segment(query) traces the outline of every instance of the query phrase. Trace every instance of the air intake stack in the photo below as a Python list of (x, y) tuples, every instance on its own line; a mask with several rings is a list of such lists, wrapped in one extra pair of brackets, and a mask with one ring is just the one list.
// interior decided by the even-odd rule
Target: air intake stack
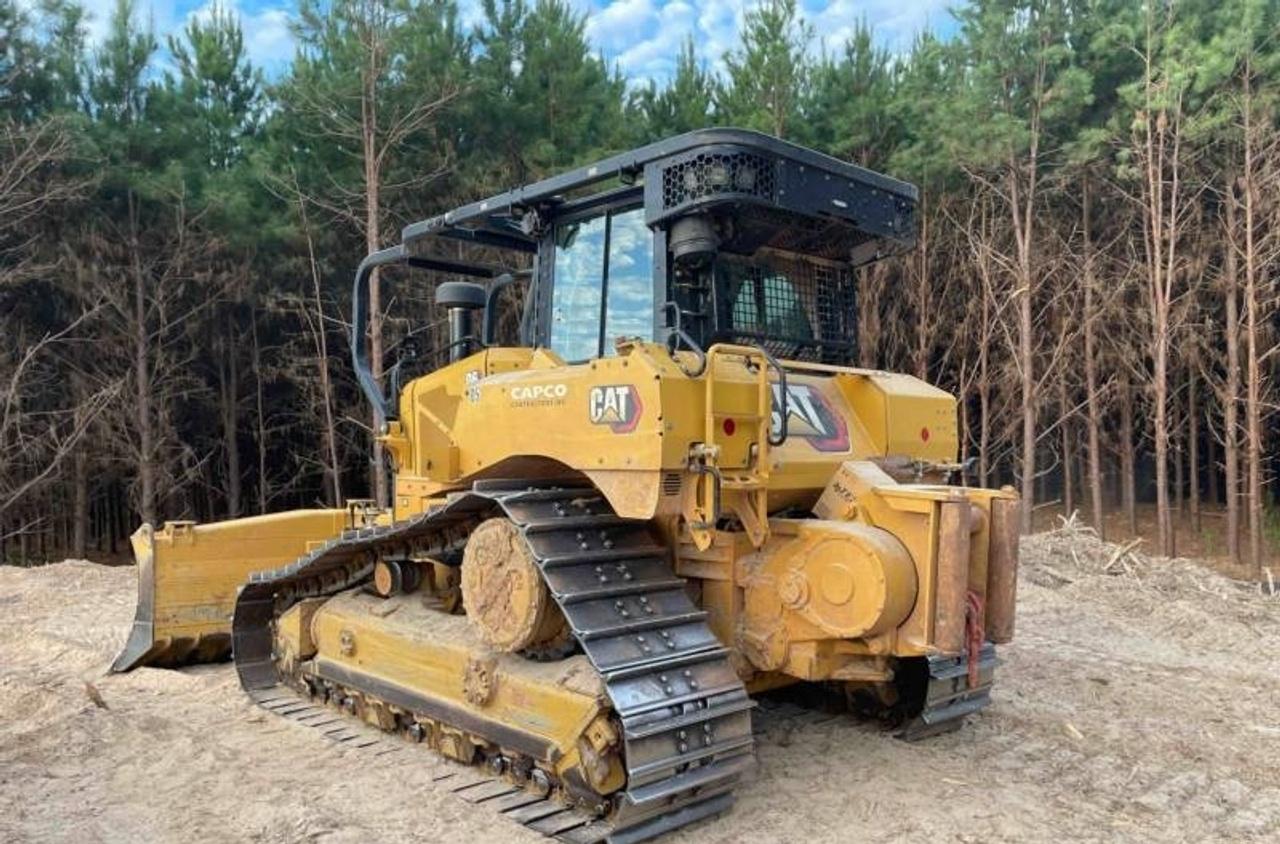
[(447, 309), (450, 335), (449, 340), (449, 361), (455, 362), (469, 355), (478, 344), (474, 335), (472, 315), (474, 311), (483, 310), (486, 303), (486, 291), (481, 285), (469, 282), (448, 282), (440, 284), (436, 292), (436, 304)]

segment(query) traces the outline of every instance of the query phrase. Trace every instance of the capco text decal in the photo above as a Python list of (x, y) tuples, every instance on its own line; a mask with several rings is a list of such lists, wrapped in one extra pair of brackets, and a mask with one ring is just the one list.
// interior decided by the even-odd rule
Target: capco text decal
[(519, 385), (511, 387), (510, 394), (513, 407), (551, 406), (564, 404), (568, 393), (568, 386), (563, 383), (553, 383), (549, 384)]

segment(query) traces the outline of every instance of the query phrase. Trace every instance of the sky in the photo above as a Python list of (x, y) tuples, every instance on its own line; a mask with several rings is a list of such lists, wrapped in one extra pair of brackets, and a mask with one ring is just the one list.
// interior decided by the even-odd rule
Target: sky
[[(718, 67), (725, 52), (735, 44), (743, 14), (753, 0), (570, 0), (588, 16), (587, 32), (591, 41), (610, 63), (616, 63), (634, 84), (651, 79), (661, 82), (670, 77), (681, 42), (691, 34), (700, 55), (711, 67)], [(814, 50), (840, 48), (861, 18), (869, 21), (881, 43), (893, 50), (905, 49), (916, 32), (926, 28), (945, 34), (955, 28), (947, 10), (956, 0), (800, 0), (803, 14), (815, 32)], [(277, 76), (288, 64), (294, 48), (289, 22), (294, 6), (290, 0), (221, 0), (240, 14), (250, 57), (271, 76)], [(166, 34), (179, 32), (189, 17), (207, 14), (213, 0), (139, 0), (139, 13), (148, 16), (163, 45)], [(115, 0), (83, 0), (90, 15), (89, 30), (91, 41), (101, 39)], [(483, 18), (479, 0), (461, 0), (464, 23)]]

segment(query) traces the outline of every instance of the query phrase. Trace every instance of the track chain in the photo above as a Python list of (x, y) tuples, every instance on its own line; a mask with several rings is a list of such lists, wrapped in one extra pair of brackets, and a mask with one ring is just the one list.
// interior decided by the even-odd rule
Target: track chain
[(927, 682), (925, 686), (923, 704), (920, 712), (905, 723), (896, 736), (907, 741), (917, 741), (957, 729), (966, 717), (990, 705), (990, 695), (998, 662), (994, 645), (986, 641), (978, 652), (978, 684), (969, 686), (968, 658), (964, 656), (931, 656), (927, 658)]
[(753, 705), (728, 656), (671, 566), (669, 550), (655, 543), (646, 523), (619, 518), (599, 493), (588, 487), (532, 486), (488, 481), (421, 516), (391, 525), (350, 531), (283, 568), (254, 574), (238, 595), (232, 626), (234, 660), (242, 686), (257, 699), (283, 687), (272, 656), (272, 620), (300, 599), (334, 594), (367, 581), (379, 556), (456, 556), (471, 529), (487, 516), (503, 514), (520, 528), (581, 648), (599, 672), (622, 725), (627, 782), (605, 819), (564, 818), (574, 827), (565, 829), (510, 815), (534, 828), (569, 841), (640, 842), (726, 810), (732, 803), (732, 789), (755, 761), (750, 712)]

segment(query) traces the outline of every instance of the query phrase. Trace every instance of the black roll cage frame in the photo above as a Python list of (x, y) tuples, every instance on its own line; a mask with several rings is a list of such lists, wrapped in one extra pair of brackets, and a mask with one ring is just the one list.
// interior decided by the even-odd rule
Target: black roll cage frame
[[(361, 261), (354, 278), (350, 348), (358, 383), (373, 408), (378, 426), (396, 417), (395, 398), (384, 395), (372, 373), (366, 339), (369, 325), (369, 281), (376, 268), (393, 264), (490, 280), (482, 342), (492, 344), (492, 311), (499, 291), (514, 281), (514, 273), (496, 266), (421, 254), (422, 247), (433, 237), (536, 255), (544, 238), (554, 237), (554, 223), (563, 217), (579, 216), (593, 208), (643, 203), (646, 224), (655, 232), (655, 277), (666, 278), (664, 222), (718, 203), (743, 202), (779, 207), (818, 219), (840, 221), (866, 234), (870, 248), (851, 258), (855, 265), (876, 260), (888, 251), (910, 248), (915, 240), (913, 212), (919, 195), (916, 186), (761, 133), (734, 128), (711, 128), (678, 135), (404, 226), (399, 244), (371, 253)], [(777, 166), (772, 196), (761, 196), (754, 183), (701, 192), (673, 204), (669, 188), (664, 196), (666, 170), (700, 158), (724, 160), (732, 156), (751, 156)], [(550, 269), (539, 264), (534, 273), (533, 314), (550, 307), (547, 285)], [(567, 196), (607, 181), (621, 182), (621, 186), (571, 199)], [(655, 326), (672, 310), (664, 296), (655, 296)], [(534, 331), (525, 338), (536, 345), (549, 341), (544, 332)], [(667, 332), (682, 334), (677, 317)]]

